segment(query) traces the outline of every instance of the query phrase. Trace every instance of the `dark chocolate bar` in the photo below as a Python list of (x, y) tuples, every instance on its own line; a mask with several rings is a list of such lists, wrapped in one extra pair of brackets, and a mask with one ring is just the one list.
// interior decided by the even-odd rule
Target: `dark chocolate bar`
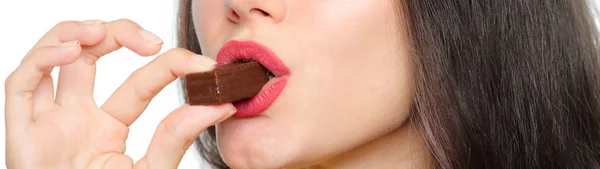
[(190, 105), (211, 105), (232, 102), (248, 98), (258, 94), (264, 85), (269, 81), (268, 70), (256, 61), (250, 61), (248, 62), (241, 62), (233, 63), (217, 67), (213, 70), (209, 72), (194, 73), (186, 75), (184, 80), (187, 100)]

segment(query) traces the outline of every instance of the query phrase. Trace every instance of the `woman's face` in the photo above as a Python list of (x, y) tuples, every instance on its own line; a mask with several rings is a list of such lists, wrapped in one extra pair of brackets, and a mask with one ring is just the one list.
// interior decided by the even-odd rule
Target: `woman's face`
[(403, 23), (402, 11), (397, 11), (398, 5), (392, 0), (193, 0), (193, 17), (203, 54), (215, 58), (225, 44), (231, 40), (256, 42), (269, 48), (289, 71), (283, 80), (282, 87), (274, 89), (276, 94), (271, 94), (274, 100), (260, 115), (246, 117), (233, 117), (217, 125), (218, 147), (226, 163), (234, 168), (275, 168), (305, 166), (317, 163), (353, 149), (394, 130), (406, 120), (412, 101), (411, 63), (407, 53), (406, 32)]

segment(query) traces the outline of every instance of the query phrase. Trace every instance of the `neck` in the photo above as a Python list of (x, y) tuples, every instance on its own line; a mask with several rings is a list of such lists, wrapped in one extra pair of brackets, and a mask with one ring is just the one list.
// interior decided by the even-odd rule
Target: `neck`
[(424, 140), (420, 137), (412, 125), (407, 122), (397, 129), (383, 136), (349, 151), (341, 154), (321, 164), (310, 167), (310, 169), (345, 169), (380, 168), (413, 169), (426, 169), (431, 168), (428, 164), (430, 163), (429, 156)]

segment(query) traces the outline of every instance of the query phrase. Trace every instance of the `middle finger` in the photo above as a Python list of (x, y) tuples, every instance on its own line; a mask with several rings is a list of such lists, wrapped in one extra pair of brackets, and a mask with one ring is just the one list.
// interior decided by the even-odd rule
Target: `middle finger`
[(157, 53), (161, 48), (163, 41), (150, 32), (146, 31), (133, 21), (123, 19), (111, 22), (104, 23), (107, 31), (106, 37), (100, 43), (88, 46), (83, 46), (82, 52), (78, 60), (71, 64), (60, 68), (57, 90), (56, 102), (61, 105), (76, 102), (82, 99), (92, 99), (96, 67), (95, 63), (100, 57), (116, 50), (123, 46), (142, 56), (149, 56)]

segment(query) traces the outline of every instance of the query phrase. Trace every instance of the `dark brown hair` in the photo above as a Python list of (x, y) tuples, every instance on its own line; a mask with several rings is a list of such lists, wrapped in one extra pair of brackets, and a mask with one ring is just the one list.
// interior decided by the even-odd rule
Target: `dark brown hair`
[[(405, 0), (397, 4), (404, 9), (409, 32), (412, 55), (415, 66), (414, 76), (416, 89), (414, 111), (410, 115), (410, 119), (418, 128), (429, 148), (434, 167), (441, 169), (498, 168), (546, 169), (555, 168), (600, 168), (600, 117), (599, 80), (600, 76), (598, 32), (591, 11), (593, 5), (585, 0)], [(191, 15), (191, 0), (180, 0), (178, 31), (179, 46), (201, 54)], [(211, 126), (196, 142), (203, 157), (216, 168), (229, 168), (220, 158), (215, 141), (215, 130)]]

